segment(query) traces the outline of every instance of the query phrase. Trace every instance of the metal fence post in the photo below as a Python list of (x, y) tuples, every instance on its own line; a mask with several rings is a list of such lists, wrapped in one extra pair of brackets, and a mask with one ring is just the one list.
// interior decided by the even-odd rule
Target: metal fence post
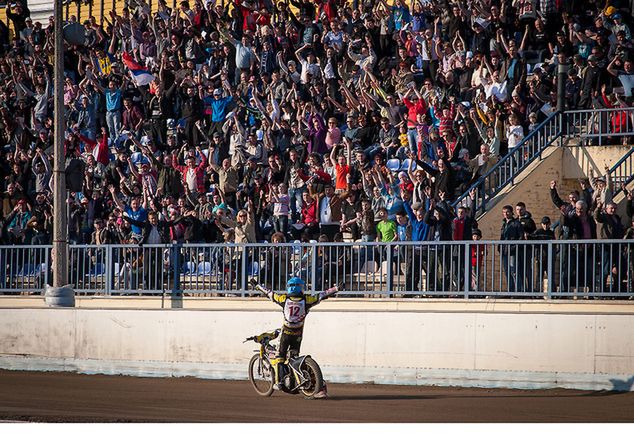
[(470, 272), (470, 259), (471, 261), (470, 252), (471, 246), (469, 242), (464, 245), (464, 298), (467, 299), (469, 298), (470, 286), (471, 277)]
[[(553, 288), (552, 286), (554, 281), (553, 268), (553, 243), (548, 241), (547, 248), (548, 261), (547, 266), (547, 282), (546, 299), (550, 300), (552, 296), (552, 292)], [(540, 276), (543, 278), (543, 275)]]
[(311, 254), (311, 267), (310, 271), (311, 277), (311, 294), (314, 295), (318, 292), (317, 287), (317, 248), (316, 244), (310, 244), (311, 250), (310, 248)]
[[(43, 281), (44, 279), (44, 284), (42, 288), (46, 288), (46, 286), (50, 284), (49, 278), (49, 274), (51, 269), (50, 264), (50, 259), (52, 251), (52, 248), (47, 247), (46, 249), (45, 262), (45, 269), (44, 276)], [(5, 277), (5, 273), (6, 273), (4, 268), (3, 266), (2, 272), (3, 278), (3, 282), (2, 286), (4, 287), (6, 286)], [(4, 260), (3, 260), (2, 264), (5, 265)], [(5, 256), (6, 258), (6, 253)]]
[(171, 254), (172, 252), (172, 269), (174, 276), (172, 287), (172, 296), (178, 296), (179, 294), (182, 296), (180, 289), (180, 244), (173, 244)]
[(105, 296), (111, 296), (112, 292), (112, 282), (113, 278), (114, 266), (112, 260), (112, 246), (107, 243), (105, 253), (105, 263), (104, 261), (105, 269)]
[(240, 285), (241, 287), (242, 297), (245, 297), (247, 289), (247, 247), (244, 245), (242, 245), (241, 250), (241, 259), (242, 263), (240, 275), (241, 281)]
[(393, 267), (392, 256), (393, 252), (391, 243), (386, 245), (387, 250), (386, 251), (387, 265), (388, 265), (386, 277), (387, 278), (386, 283), (387, 294), (388, 298), (393, 297)]

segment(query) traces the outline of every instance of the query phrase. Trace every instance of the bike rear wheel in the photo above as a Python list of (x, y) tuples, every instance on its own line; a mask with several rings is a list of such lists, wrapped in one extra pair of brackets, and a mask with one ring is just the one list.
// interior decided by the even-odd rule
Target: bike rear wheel
[(302, 373), (308, 381), (300, 389), (301, 393), (307, 398), (311, 398), (323, 388), (323, 376), (320, 368), (316, 361), (307, 356), (302, 367)]
[(273, 369), (268, 359), (265, 359), (256, 354), (250, 359), (249, 366), (248, 376), (252, 385), (258, 394), (262, 396), (270, 396), (273, 392), (274, 379), (273, 378)]

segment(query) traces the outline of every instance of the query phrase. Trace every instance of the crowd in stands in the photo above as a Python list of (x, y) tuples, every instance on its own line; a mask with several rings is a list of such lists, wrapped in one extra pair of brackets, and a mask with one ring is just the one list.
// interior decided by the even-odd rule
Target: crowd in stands
[[(569, 64), (564, 95), (567, 109), (625, 107), (631, 103), (634, 65), (629, 2), (616, 0), (607, 7), (599, 1), (522, 0), (394, 1), (289, 0), (182, 1), (173, 9), (160, 0), (156, 14), (141, 0), (131, 0), (121, 16), (112, 11), (104, 22), (84, 21), (83, 44), (66, 44), (64, 59), (65, 152), (70, 241), (79, 244), (139, 243), (144, 244), (310, 240), (423, 241), (476, 239), (482, 237), (471, 211), (475, 193), (456, 209), (452, 203), (557, 108), (557, 64)], [(0, 180), (2, 195), (2, 244), (50, 244), (52, 231), (53, 97), (53, 18), (44, 24), (32, 21), (25, 0), (7, 6), (8, 23), (0, 22)], [(552, 183), (553, 201), (562, 210), (561, 235), (565, 238), (634, 238), (632, 225), (617, 222), (607, 186), (597, 179), (563, 201)], [(505, 209), (501, 239), (549, 239), (553, 234), (545, 217), (539, 230), (524, 205)], [(594, 219), (604, 226), (597, 232)]]

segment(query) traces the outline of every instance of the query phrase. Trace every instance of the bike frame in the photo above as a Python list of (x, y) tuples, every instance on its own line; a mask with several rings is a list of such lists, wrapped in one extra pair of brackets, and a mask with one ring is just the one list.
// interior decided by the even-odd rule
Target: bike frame
[[(296, 384), (292, 389), (286, 391), (290, 393), (301, 389), (309, 380), (304, 375), (302, 371), (302, 367), (305, 363), (306, 359), (310, 357), (310, 355), (305, 355), (301, 356), (296, 354), (296, 352), (290, 352), (287, 358), (283, 363), (283, 365), (287, 366), (294, 377)], [(252, 337), (246, 339), (256, 341), (260, 346), (258, 350), (254, 350), (254, 353), (258, 353), (260, 364), (259, 370), (261, 369), (262, 365), (261, 361), (267, 360), (270, 366), (271, 364), (270, 352), (277, 352), (277, 347), (269, 342), (277, 338), (279, 334), (278, 329), (275, 332), (266, 336), (261, 335)]]

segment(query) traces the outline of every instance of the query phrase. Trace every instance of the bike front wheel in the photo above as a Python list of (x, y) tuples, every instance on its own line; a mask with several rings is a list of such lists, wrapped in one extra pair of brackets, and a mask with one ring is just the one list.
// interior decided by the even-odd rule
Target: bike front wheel
[(249, 380), (256, 391), (260, 396), (269, 396), (273, 393), (274, 379), (273, 368), (268, 360), (269, 359), (262, 358), (257, 354), (250, 359), (248, 375)]
[(301, 393), (307, 398), (311, 398), (323, 388), (323, 376), (320, 368), (316, 361), (309, 357), (307, 357), (302, 366), (302, 374), (308, 380), (300, 389)]

